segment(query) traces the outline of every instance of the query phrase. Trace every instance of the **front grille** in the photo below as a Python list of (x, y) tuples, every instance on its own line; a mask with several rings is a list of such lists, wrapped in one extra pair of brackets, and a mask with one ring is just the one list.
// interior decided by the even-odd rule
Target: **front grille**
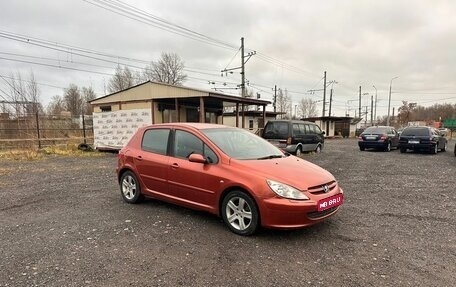
[(320, 212), (317, 211), (308, 213), (308, 218), (313, 219), (318, 219), (328, 215), (334, 212), (338, 209), (339, 206), (335, 206), (337, 207), (333, 207)]
[[(312, 193), (313, 194), (322, 194), (327, 193), (333, 190), (337, 186), (337, 182), (336, 181), (332, 181), (327, 183), (311, 187), (308, 188), (308, 192)], [(326, 186), (328, 187), (328, 191), (327, 189), (326, 193), (324, 187)]]

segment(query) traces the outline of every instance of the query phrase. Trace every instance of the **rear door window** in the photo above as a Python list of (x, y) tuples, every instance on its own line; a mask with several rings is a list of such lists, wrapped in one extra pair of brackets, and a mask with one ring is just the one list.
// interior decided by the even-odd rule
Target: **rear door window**
[(302, 133), (300, 131), (299, 125), (295, 123), (291, 126), (293, 126), (293, 136), (300, 136)]
[(310, 125), (306, 124), (305, 127), (305, 134), (311, 134), (311, 130)]
[(146, 130), (143, 136), (142, 142), (142, 146), (141, 146), (143, 150), (164, 155), (168, 154), (167, 153), (168, 142), (170, 131), (169, 129), (149, 129), (151, 130)]

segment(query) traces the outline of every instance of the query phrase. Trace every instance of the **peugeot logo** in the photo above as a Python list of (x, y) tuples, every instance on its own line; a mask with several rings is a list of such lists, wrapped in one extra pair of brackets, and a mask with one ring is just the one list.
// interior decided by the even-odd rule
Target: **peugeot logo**
[(324, 193), (330, 192), (329, 191), (329, 186), (328, 185), (324, 185), (322, 186)]

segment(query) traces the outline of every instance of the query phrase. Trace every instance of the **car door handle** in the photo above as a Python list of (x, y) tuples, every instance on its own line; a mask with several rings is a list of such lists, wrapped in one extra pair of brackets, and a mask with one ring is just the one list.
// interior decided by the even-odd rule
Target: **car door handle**
[(180, 168), (179, 167), (178, 163), (174, 163), (170, 166), (174, 169)]
[(142, 156), (138, 155), (140, 156), (137, 156), (136, 158), (138, 161), (142, 161)]

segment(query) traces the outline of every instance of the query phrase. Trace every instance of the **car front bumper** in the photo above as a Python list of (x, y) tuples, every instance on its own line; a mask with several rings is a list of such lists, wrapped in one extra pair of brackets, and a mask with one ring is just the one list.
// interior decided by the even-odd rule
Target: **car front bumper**
[(266, 199), (262, 201), (261, 216), (261, 223), (264, 228), (287, 229), (294, 229), (309, 226), (318, 223), (335, 214), (340, 209), (341, 205), (318, 212), (317, 201), (326, 197), (330, 197), (340, 193), (343, 194), (343, 190), (339, 187), (339, 192), (335, 193), (320, 195), (318, 200), (290, 200), (277, 197)]

